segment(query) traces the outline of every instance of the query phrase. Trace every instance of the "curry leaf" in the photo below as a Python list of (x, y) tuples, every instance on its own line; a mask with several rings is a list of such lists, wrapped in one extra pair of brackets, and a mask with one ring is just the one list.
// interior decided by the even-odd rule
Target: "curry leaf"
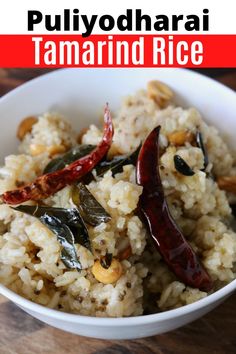
[(110, 221), (111, 217), (96, 199), (84, 184), (80, 183), (79, 182), (78, 186), (74, 186), (73, 190), (72, 191), (72, 200), (73, 202), (78, 208), (84, 221), (90, 225), (95, 226), (96, 226), (103, 222), (107, 222)]
[(91, 246), (88, 231), (79, 212), (78, 208), (71, 208), (67, 209), (63, 208), (57, 208), (46, 206), (38, 206), (20, 205), (13, 208), (13, 209), (33, 216), (39, 218), (47, 216), (51, 216), (55, 217), (61, 221), (61, 222), (70, 227), (71, 230), (75, 239), (75, 243), (80, 244), (85, 247), (91, 251)]
[(131, 164), (136, 165), (137, 160), (141, 145), (135, 150), (135, 151), (128, 155), (115, 156), (112, 160), (105, 160), (100, 162), (95, 168), (98, 176), (103, 176), (109, 169), (110, 171), (111, 169), (113, 177), (116, 173), (118, 173), (122, 172), (123, 166), (126, 165)]
[(71, 163), (90, 153), (95, 147), (94, 145), (89, 145), (83, 144), (85, 145), (79, 145), (75, 147), (72, 148), (72, 149), (62, 156), (54, 159), (50, 161), (44, 170), (43, 174), (54, 172), (56, 171), (64, 168)]
[(87, 228), (82, 218), (81, 217), (81, 222), (77, 224), (77, 226), (76, 227), (72, 226), (70, 226), (70, 228), (75, 238), (75, 242), (83, 246), (92, 252), (91, 244)]
[(82, 266), (79, 260), (78, 259), (75, 247), (75, 243), (74, 236), (70, 229), (67, 225), (63, 224), (61, 220), (54, 216), (46, 215), (46, 214), (40, 217), (40, 221), (47, 227), (56, 235), (58, 240), (63, 248), (62, 247), (61, 255), (61, 259), (67, 268), (81, 270)]
[(202, 151), (204, 158), (204, 168), (201, 170), (203, 171), (205, 170), (209, 163), (208, 155), (207, 150), (203, 142), (203, 140), (202, 135), (200, 131), (197, 131), (196, 138), (197, 145)]
[(18, 211), (23, 212), (28, 214), (39, 218), (40, 217), (44, 215), (49, 215), (57, 217), (57, 218), (68, 225), (73, 226), (77, 226), (81, 219), (77, 209), (72, 209), (58, 208), (47, 206), (41, 206), (37, 205), (33, 206), (25, 205), (19, 205), (19, 206), (12, 208)]

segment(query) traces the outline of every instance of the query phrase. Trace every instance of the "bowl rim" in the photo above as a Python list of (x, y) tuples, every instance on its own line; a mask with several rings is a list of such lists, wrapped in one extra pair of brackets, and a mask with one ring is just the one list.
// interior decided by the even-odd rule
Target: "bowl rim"
[(0, 293), (15, 303), (20, 307), (51, 318), (66, 321), (64, 322), (77, 323), (87, 325), (89, 324), (103, 326), (119, 326), (142, 325), (155, 322), (163, 321), (183, 316), (209, 306), (214, 303), (223, 299), (228, 296), (236, 290), (236, 279), (212, 294), (195, 302), (176, 309), (161, 312), (153, 314), (128, 317), (120, 317), (116, 318), (87, 316), (84, 315), (68, 313), (48, 308), (44, 306), (33, 302), (17, 294), (0, 283)]
[[(236, 279), (231, 281), (231, 282), (215, 292), (193, 303), (183, 306), (179, 308), (153, 314), (128, 317), (120, 317), (116, 318), (88, 316), (63, 312), (58, 310), (51, 309), (39, 304), (33, 302), (19, 295), (0, 283), (0, 294), (12, 301), (22, 308), (44, 316), (49, 317), (67, 322), (76, 323), (87, 325), (100, 326), (112, 326), (110, 327), (118, 326), (143, 325), (166, 320), (186, 315), (192, 312), (199, 310), (217, 302), (219, 302), (236, 290)], [(29, 87), (37, 81), (45, 80), (45, 76), (56, 76), (62, 72), (74, 70), (85, 70), (82, 68), (71, 69), (73, 68), (65, 68), (46, 73), (38, 77), (32, 79), (17, 87), (1, 97), (0, 100), (0, 104), (26, 87)], [(169, 68), (169, 70), (181, 72), (188, 76), (194, 76), (211, 83), (226, 91), (231, 94), (236, 94), (232, 89), (213, 79), (196, 72), (181, 68)], [(131, 69), (127, 68), (118, 68), (118, 70), (125, 71)], [(143, 70), (140, 68), (135, 68), (135, 70)], [(153, 68), (153, 71), (158, 69), (160, 68)], [(95, 70), (93, 69), (85, 68), (88, 70)], [(112, 70), (117, 70), (113, 68)]]

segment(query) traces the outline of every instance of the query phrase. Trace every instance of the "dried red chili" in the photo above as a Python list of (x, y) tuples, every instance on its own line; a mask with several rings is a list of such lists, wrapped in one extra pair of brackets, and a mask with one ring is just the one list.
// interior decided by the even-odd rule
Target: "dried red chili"
[(191, 247), (187, 242), (170, 214), (165, 197), (158, 169), (159, 159), (159, 139), (160, 125), (150, 133), (143, 145), (139, 154), (137, 165), (137, 183), (143, 187), (143, 191), (139, 201), (139, 207), (149, 228), (151, 236), (154, 241), (156, 247), (171, 270), (175, 273), (177, 277), (187, 285), (205, 291), (209, 291), (212, 287), (212, 282), (208, 274), (198, 259)]
[(106, 107), (104, 117), (104, 132), (102, 140), (94, 150), (89, 154), (75, 161), (63, 169), (40, 176), (32, 183), (14, 190), (6, 192), (0, 196), (2, 202), (13, 205), (22, 203), (29, 200), (34, 200), (36, 201), (44, 199), (55, 193), (63, 188), (81, 178), (95, 167), (108, 151), (111, 145), (114, 131), (113, 128), (111, 115), (107, 105)]

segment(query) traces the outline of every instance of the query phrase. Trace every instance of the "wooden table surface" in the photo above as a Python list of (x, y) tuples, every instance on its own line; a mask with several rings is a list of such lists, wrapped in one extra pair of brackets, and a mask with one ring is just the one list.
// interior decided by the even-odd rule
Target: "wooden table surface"
[[(67, 333), (48, 326), (26, 314), (12, 303), (0, 296), (0, 354), (37, 354), (41, 353), (46, 354), (72, 354), (76, 353), (81, 354), (129, 354), (133, 353), (142, 354), (156, 353), (161, 354), (232, 354), (236, 354), (236, 293), (223, 304), (209, 314), (198, 320), (184, 327), (169, 333), (153, 337), (138, 340), (122, 341), (108, 341), (86, 338)], [(0, 95), (2, 95), (26, 81), (31, 79), (48, 71), (40, 69), (0, 69)], [(210, 69), (202, 72), (215, 78), (221, 82), (236, 90), (236, 70), (216, 70)]]

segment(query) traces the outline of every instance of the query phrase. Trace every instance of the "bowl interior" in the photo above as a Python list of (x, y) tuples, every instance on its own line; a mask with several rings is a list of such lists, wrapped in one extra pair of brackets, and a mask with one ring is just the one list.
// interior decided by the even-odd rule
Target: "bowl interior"
[[(31, 81), (21, 86), (0, 99), (0, 109), (1, 125), (0, 134), (1, 148), (0, 152), (1, 164), (6, 155), (16, 152), (17, 146), (17, 141), (15, 137), (16, 128), (21, 119), (29, 115), (39, 114), (48, 111), (56, 111), (66, 115), (77, 130), (83, 127), (87, 127), (91, 122), (96, 123), (101, 115), (104, 104), (108, 101), (112, 111), (119, 107), (121, 99), (125, 96), (145, 87), (147, 81), (157, 79), (169, 84), (174, 91), (178, 102), (185, 107), (194, 106), (200, 111), (207, 122), (216, 126), (228, 140), (229, 144), (234, 148), (234, 133), (236, 129), (236, 121), (235, 117), (236, 107), (236, 96), (233, 91), (210, 79), (191, 71), (180, 69), (65, 69), (56, 71)], [(20, 305), (37, 311), (41, 308), (54, 317), (68, 316), (68, 318), (78, 318), (78, 316), (68, 315), (44, 308), (19, 297), (0, 285), (0, 291)], [(230, 293), (236, 286), (236, 281), (233, 282), (221, 290), (205, 299), (200, 300), (198, 304), (186, 305), (184, 310), (179, 308), (179, 311), (190, 311), (198, 306), (204, 306)], [(168, 311), (170, 317), (177, 314), (177, 310)], [(141, 317), (161, 318), (164, 314)], [(123, 323), (134, 320), (125, 318)]]

